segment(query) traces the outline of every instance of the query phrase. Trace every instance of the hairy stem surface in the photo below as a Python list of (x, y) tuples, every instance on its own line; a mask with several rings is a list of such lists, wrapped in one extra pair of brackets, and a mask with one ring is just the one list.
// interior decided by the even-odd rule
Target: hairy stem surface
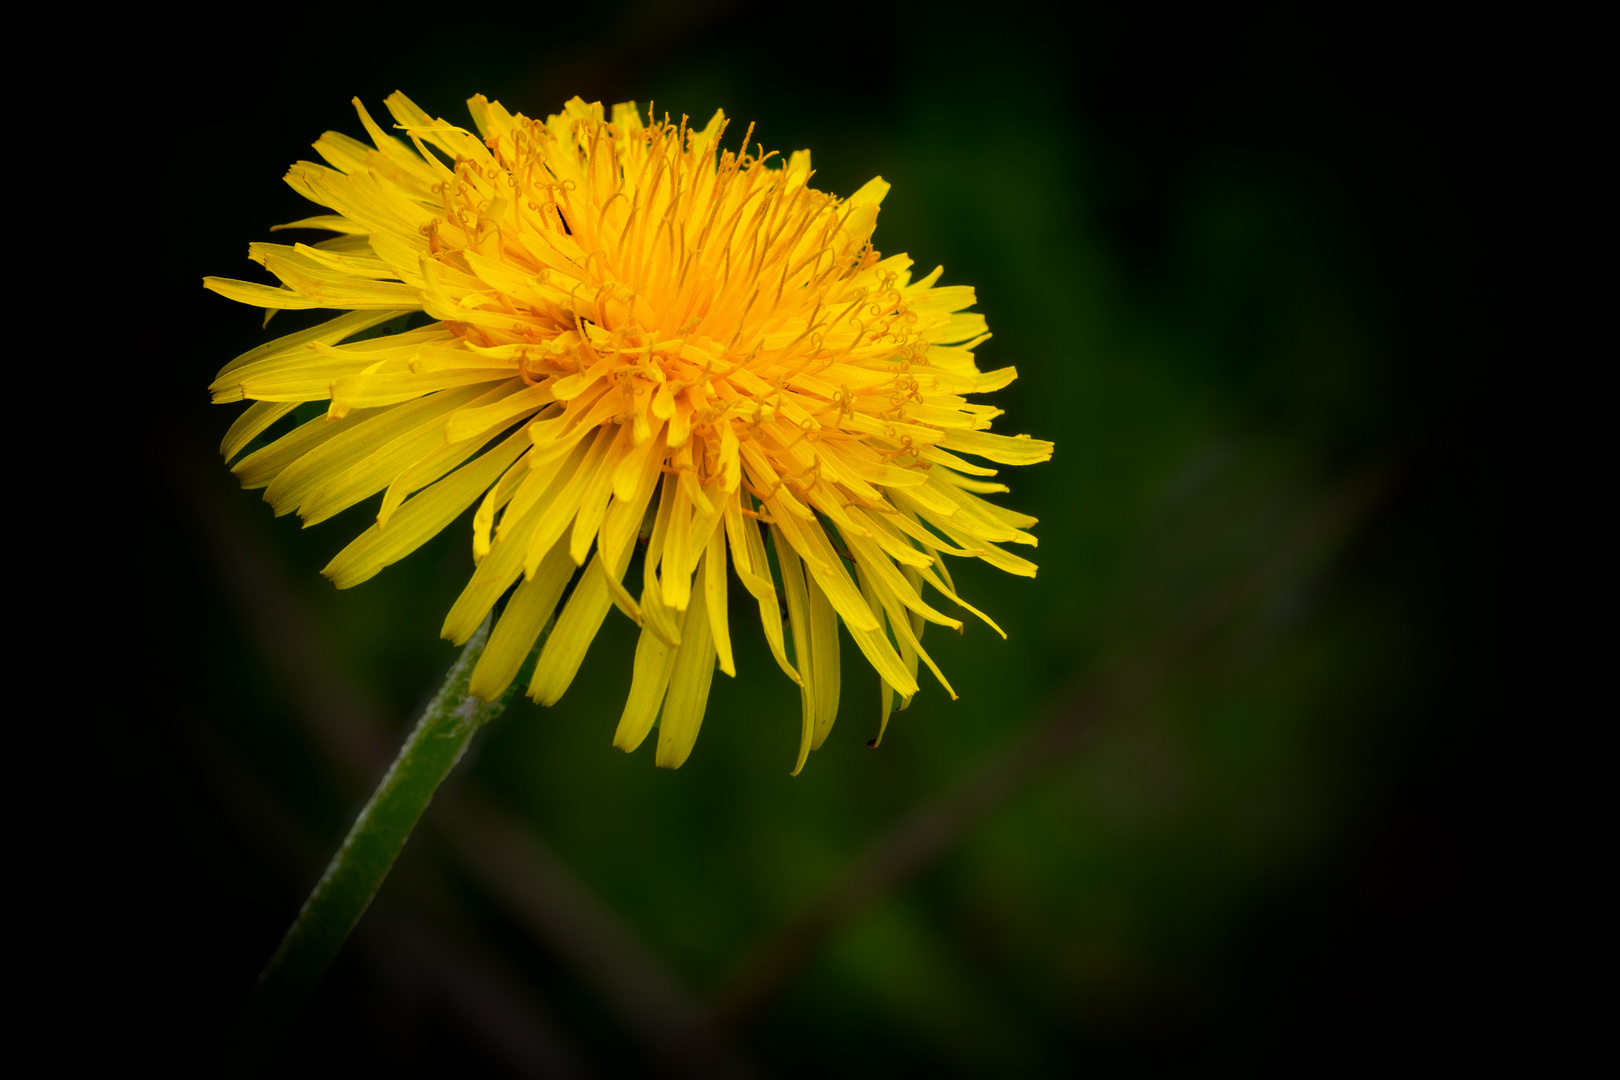
[(378, 891), (438, 787), (460, 759), (477, 730), (501, 713), (511, 696), (510, 691), (492, 703), (467, 695), (470, 674), (489, 637), (487, 619), (467, 644), (325, 870), (257, 982), (248, 1007), (246, 1027), (264, 1034), (286, 1025), (304, 1005)]

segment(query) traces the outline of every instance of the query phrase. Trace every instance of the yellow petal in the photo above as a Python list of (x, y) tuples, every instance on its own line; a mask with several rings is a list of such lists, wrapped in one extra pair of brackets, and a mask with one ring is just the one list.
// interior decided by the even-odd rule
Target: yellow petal
[(227, 462), (256, 437), (294, 409), (300, 402), (253, 402), (232, 424), (221, 442), (221, 454)]
[(472, 673), (468, 692), (486, 701), (493, 701), (505, 691), (517, 674), (576, 569), (563, 544), (558, 544), (542, 561), (534, 576), (518, 585), (509, 599)]
[[(777, 592), (771, 578), (768, 559), (761, 536), (760, 526), (743, 515), (739, 502), (728, 503), (724, 520), (739, 579), (758, 603), (762, 626), (773, 655), (784, 673), (797, 684), (800, 680), (799, 673), (786, 655), (783, 626)], [(748, 498), (739, 491), (739, 500)]]
[(793, 636), (794, 654), (801, 691), (801, 736), (798, 754), (792, 773), (796, 776), (806, 763), (817, 729), (816, 708), (819, 698), (815, 685), (814, 659), (817, 654), (811, 641), (812, 624), (805, 578), (800, 559), (777, 527), (773, 525), (771, 529), (788, 609), (788, 619)]
[(675, 661), (677, 650), (666, 643), (648, 628), (644, 627), (638, 639), (629, 694), (614, 736), (613, 745), (620, 750), (631, 752), (638, 748), (652, 729), (662, 707)]
[(807, 576), (806, 582), (810, 628), (809, 640), (814, 655), (813, 666), (816, 697), (814, 731), (811, 750), (819, 749), (834, 725), (838, 709), (841, 683), (837, 617), (826, 595), (813, 576)]
[(675, 769), (685, 763), (697, 738), (705, 711), (716, 662), (716, 652), (708, 621), (706, 591), (698, 588), (694, 593), (682, 626), (682, 643), (675, 655), (660, 725), (656, 762), (659, 767)]
[(704, 585), (706, 609), (709, 614), (710, 628), (720, 669), (729, 676), (736, 676), (729, 633), (726, 588), (726, 534), (721, 522), (717, 519), (711, 531), (704, 558)]
[(622, 578), (629, 560), (627, 548), (620, 563), (610, 565), (603, 563), (600, 554), (594, 556), (576, 586), (543, 649), (530, 685), (530, 696), (542, 705), (553, 705), (566, 692), (612, 603), (604, 575), (611, 572), (616, 579)]
[(472, 504), (527, 447), (522, 432), (515, 433), (474, 461), (412, 497), (392, 516), (386, 529), (374, 525), (344, 549), (322, 570), (340, 590), (362, 582), (419, 547)]

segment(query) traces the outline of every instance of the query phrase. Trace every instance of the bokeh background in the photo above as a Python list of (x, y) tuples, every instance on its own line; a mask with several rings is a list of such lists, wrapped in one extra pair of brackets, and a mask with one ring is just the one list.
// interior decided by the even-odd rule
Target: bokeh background
[(975, 288), (993, 332), (981, 362), (1020, 368), (996, 429), (1056, 440), (1051, 463), (1010, 472), (1008, 504), (1040, 517), (1034, 582), (963, 564), (958, 584), (1005, 627), (929, 638), (961, 700), (928, 685), (874, 751), (876, 678), (848, 646), (839, 726), (794, 779), (799, 700), (739, 608), (737, 679), (717, 679), (697, 751), (677, 774), (609, 746), (628, 680), (635, 628), (613, 613), (568, 697), (548, 711), (521, 699), (479, 738), (291, 1039), (261, 1063), (270, 1075), (1159, 1075), (1197, 1065), (1303, 1075), (1464, 1071), (1527, 1059), (1546, 1037), (1538, 974), (1552, 899), (1534, 798), (1544, 774), (1518, 677), (1531, 652), (1506, 613), (1522, 587), (1505, 496), (1521, 484), (1530, 421), (1569, 388), (1557, 323), (1516, 356), (1529, 287), (1562, 271), (1507, 257), (1566, 210), (1523, 212), (1525, 160), (1557, 161), (1513, 65), (1537, 49), (1505, 24), (1484, 29), (1343, 11), (1233, 12), (1083, 6), (1060, 18), (1023, 3), (801, 9), (719, 2), (678, 8), (617, 4), (323, 19), (233, 30), (113, 28), (94, 93), (118, 157), (85, 181), (92, 239), (145, 252), (106, 280), (130, 296), (73, 317), (101, 342), (77, 361), (125, 385), (123, 399), (60, 405), (119, 438), (65, 451), (80, 466), (49, 494), (51, 529), (93, 488), (104, 493), (77, 569), (92, 603), (71, 619), (101, 657), (72, 675), (99, 703), (74, 730), (76, 762), (100, 795), (95, 858), (65, 875), (89, 965), (75, 1000), (113, 1054), (215, 1071), (233, 1012), (454, 652), (436, 630), (472, 566), (465, 520), (369, 584), (338, 594), (317, 572), (369, 519), (369, 506), (307, 531), (235, 486), (215, 450), (235, 408), (209, 406), (204, 388), (221, 364), (264, 338), (256, 312), (202, 291), (201, 275), (253, 276), (245, 245), (310, 210), (279, 179), (323, 130), (360, 131), (348, 99), (379, 105), (395, 88), (456, 123), (474, 91), (540, 116), (574, 95), (705, 118), (721, 106), (772, 149), (812, 148), (820, 187), (845, 194), (879, 173), (893, 184), (875, 240)]

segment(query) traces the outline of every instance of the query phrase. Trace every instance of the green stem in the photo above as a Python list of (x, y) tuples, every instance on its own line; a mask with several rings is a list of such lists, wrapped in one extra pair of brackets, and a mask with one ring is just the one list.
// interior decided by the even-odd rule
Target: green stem
[(487, 619), (467, 644), (382, 781), (358, 817), (257, 982), (248, 1005), (245, 1028), (264, 1035), (286, 1027), (312, 995), (318, 983), (378, 891), (438, 787), (459, 760), (477, 729), (503, 712), (511, 692), (490, 703), (467, 695), (470, 676), (487, 640), (490, 625)]

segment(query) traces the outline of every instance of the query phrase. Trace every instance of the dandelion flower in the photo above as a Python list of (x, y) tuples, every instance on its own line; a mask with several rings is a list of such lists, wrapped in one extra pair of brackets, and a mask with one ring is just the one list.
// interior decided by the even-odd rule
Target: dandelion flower
[[(974, 556), (1015, 575), (1033, 576), (1035, 565), (999, 545), (1034, 543), (1031, 518), (980, 498), (1006, 489), (982, 461), (1018, 466), (1048, 459), (1051, 443), (989, 433), (997, 408), (966, 399), (1008, 385), (1015, 369), (980, 372), (972, 351), (989, 336), (969, 286), (938, 287), (940, 269), (914, 281), (908, 256), (881, 257), (870, 239), (888, 184), (877, 177), (845, 200), (813, 189), (809, 152), (780, 155), (721, 148), (727, 122), (718, 111), (705, 127), (643, 121), (634, 103), (604, 109), (576, 98), (541, 123), (478, 96), (468, 102), (477, 134), (429, 116), (397, 92), (386, 104), (404, 138), (388, 134), (354, 101), (373, 146), (333, 132), (313, 144), (326, 164), (296, 163), (285, 179), (299, 193), (334, 212), (279, 226), (335, 233), (316, 245), (253, 243), (248, 252), (281, 286), (208, 277), (208, 289), (264, 309), (337, 309), (344, 314), (255, 348), (225, 366), (212, 386), (215, 402), (253, 401), (223, 439), (227, 461), (303, 403), (328, 402), (325, 412), (240, 459), (233, 471), (275, 508), (314, 524), (381, 492), (376, 521), (323, 570), (342, 589), (362, 582), (408, 554), (473, 506), (474, 574), (444, 621), (443, 636), (462, 643), (506, 596), (471, 687), (486, 700), (505, 692), (549, 625), (527, 692), (548, 706), (564, 694), (612, 606), (642, 627), (615, 746), (632, 751), (658, 726), (657, 765), (678, 768), (694, 746), (715, 668), (734, 675), (727, 600), (728, 569), (755, 600), (774, 659), (802, 691), (802, 728), (795, 774), (831, 729), (840, 702), (839, 622), (882, 679), (881, 726), (916, 693), (919, 660), (956, 696), (920, 642), (924, 622), (962, 628), (923, 597), (924, 585), (995, 626), (957, 595), (942, 555)], [(428, 324), (400, 330), (397, 318), (423, 312)]]

